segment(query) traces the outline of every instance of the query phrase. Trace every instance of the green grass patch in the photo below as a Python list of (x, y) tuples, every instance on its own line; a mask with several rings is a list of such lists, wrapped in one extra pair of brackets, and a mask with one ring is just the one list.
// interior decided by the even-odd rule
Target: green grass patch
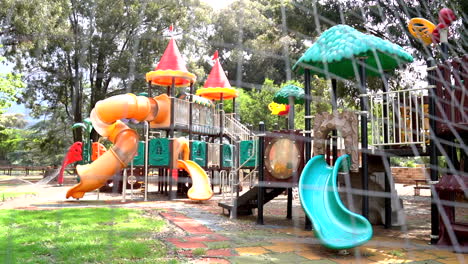
[(392, 250), (388, 252), (390, 253), (389, 254), (393, 256), (400, 257), (404, 257), (405, 255), (405, 253), (399, 250)]
[(21, 196), (28, 195), (34, 195), (37, 193), (35, 192), (22, 192), (18, 191), (20, 192), (1, 192), (0, 195), (0, 201), (5, 201), (9, 199)]
[(169, 263), (174, 263), (167, 256), (166, 248), (164, 244), (152, 237), (166, 224), (163, 220), (143, 216), (143, 211), (117, 208), (95, 208), (29, 211), (23, 210), (0, 210), (0, 263)]
[(209, 242), (205, 243), (207, 244), (209, 249), (219, 249), (230, 248), (232, 243), (224, 241), (219, 241), (221, 242)]
[(202, 248), (197, 248), (193, 250), (192, 251), (193, 256), (202, 256), (206, 254), (206, 249)]

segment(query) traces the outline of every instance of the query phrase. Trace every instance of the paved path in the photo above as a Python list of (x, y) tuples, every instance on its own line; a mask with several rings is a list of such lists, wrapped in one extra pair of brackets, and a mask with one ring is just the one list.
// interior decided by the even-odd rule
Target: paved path
[(232, 220), (222, 214), (222, 210), (216, 205), (216, 201), (195, 202), (184, 199), (173, 201), (167, 201), (161, 197), (156, 201), (149, 202), (137, 201), (128, 201), (122, 204), (120, 195), (100, 194), (100, 200), (97, 200), (97, 193), (89, 193), (80, 201), (64, 200), (64, 194), (69, 187), (54, 187), (46, 186), (37, 191), (37, 196), (22, 197), (11, 201), (0, 204), (0, 209), (11, 208), (36, 209), (51, 209), (71, 207), (122, 207), (140, 209), (156, 209), (160, 216), (180, 230), (171, 236), (161, 238), (177, 257), (181, 258), (182, 262), (195, 263), (330, 263), (412, 263), (417, 264), (463, 263), (468, 262), (468, 254), (456, 254), (450, 251), (427, 245), (427, 241), (403, 239), (404, 233), (400, 231), (385, 230), (379, 227), (375, 227), (375, 236), (370, 242), (347, 252), (325, 249), (314, 236), (312, 231), (303, 231), (303, 213), (295, 206), (294, 220), (284, 220), (284, 212), (285, 202), (282, 196), (276, 203), (282, 206), (267, 206), (265, 219), (266, 225), (256, 225), (253, 217), (246, 217), (236, 220)]

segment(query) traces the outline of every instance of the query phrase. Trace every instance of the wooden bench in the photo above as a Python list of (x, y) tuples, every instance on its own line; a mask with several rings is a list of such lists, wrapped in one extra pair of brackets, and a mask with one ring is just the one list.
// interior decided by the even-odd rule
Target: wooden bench
[(414, 195), (415, 196), (420, 196), (420, 190), (423, 189), (430, 189), (430, 185), (428, 184), (426, 180), (415, 180)]

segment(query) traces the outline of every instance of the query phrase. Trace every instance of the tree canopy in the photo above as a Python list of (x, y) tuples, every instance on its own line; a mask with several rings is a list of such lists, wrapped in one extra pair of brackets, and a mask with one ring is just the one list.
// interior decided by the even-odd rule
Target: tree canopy
[[(406, 28), (407, 21), (413, 17), (424, 17), (437, 24), (437, 12), (443, 7), (451, 7), (459, 18), (468, 13), (466, 0), (393, 1), (387, 0), (359, 1), (347, 0), (340, 1), (332, 0), (315, 1), (295, 0), (235, 0), (222, 10), (215, 10), (198, 0), (163, 0), (159, 1), (139, 0), (3, 0), (0, 12), (0, 38), (3, 44), (2, 55), (15, 66), (14, 71), (23, 75), (11, 73), (0, 76), (0, 109), (17, 100), (31, 109), (33, 117), (42, 117), (42, 121), (28, 131), (43, 139), (36, 138), (30, 134), (21, 136), (36, 143), (30, 149), (46, 150), (46, 144), (57, 144), (65, 150), (68, 143), (72, 142), (70, 125), (84, 121), (96, 102), (113, 95), (129, 92), (138, 93), (145, 90), (145, 73), (152, 70), (164, 51), (168, 41), (168, 27), (173, 24), (175, 29), (173, 34), (190, 71), (197, 75), (197, 86), (202, 85), (211, 67), (211, 54), (218, 49), (221, 63), (231, 84), (241, 90), (238, 102), (241, 121), (256, 126), (259, 121), (265, 121), (269, 128), (282, 121), (267, 111), (267, 105), (282, 85), (291, 83), (303, 87), (302, 75), (294, 72), (290, 69), (314, 42), (321, 33), (337, 24), (348, 25), (364, 33), (370, 34), (400, 45), (419, 61), (429, 56), (439, 56), (439, 49), (424, 47), (421, 42), (410, 36)], [(313, 77), (313, 112), (330, 110), (329, 82)], [(452, 57), (464, 54), (467, 49), (464, 32), (467, 21), (460, 19), (452, 26), (449, 52)], [(352, 80), (338, 83), (338, 102), (343, 107), (352, 108), (356, 105), (358, 92)], [(425, 78), (410, 65), (407, 72), (414, 73), (415, 78), (400, 81), (401, 75), (389, 80), (390, 89), (399, 89), (405, 85), (411, 85)], [(296, 128), (303, 127), (303, 106), (296, 106)], [(369, 79), (369, 89), (381, 89), (383, 83), (377, 79)], [(73, 130), (73, 141), (82, 140), (81, 129)]]
[[(5, 73), (0, 73), (0, 114), (5, 110), (3, 109), (10, 107), (13, 103), (17, 101), (17, 96), (21, 93), (21, 88), (25, 88), (25, 84), (22, 80), (22, 76), (20, 74), (16, 74), (9, 72)], [(5, 62), (5, 57), (0, 56), (0, 63)], [(0, 48), (2, 48), (2, 45), (0, 45)]]

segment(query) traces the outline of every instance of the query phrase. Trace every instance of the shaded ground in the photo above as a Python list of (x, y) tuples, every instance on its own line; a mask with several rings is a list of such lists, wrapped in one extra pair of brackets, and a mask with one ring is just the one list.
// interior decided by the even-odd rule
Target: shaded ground
[(20, 197), (0, 204), (0, 209), (8, 208), (45, 209), (88, 207), (122, 207), (148, 209), (154, 214), (158, 214), (172, 224), (168, 229), (156, 234), (154, 238), (165, 242), (170, 249), (169, 254), (180, 259), (182, 263), (353, 263), (464, 263), (468, 258), (467, 254), (455, 254), (450, 251), (428, 245), (430, 222), (429, 197), (414, 197), (410, 195), (403, 196), (407, 222), (407, 226), (386, 230), (379, 226), (374, 227), (374, 238), (368, 243), (345, 253), (324, 248), (310, 231), (304, 231), (304, 214), (296, 198), (293, 204), (293, 220), (285, 219), (286, 211), (286, 196), (282, 195), (265, 206), (265, 225), (261, 226), (255, 224), (256, 216), (248, 216), (234, 220), (222, 214), (222, 209), (217, 206), (220, 196), (216, 196), (210, 201), (196, 202), (185, 199), (170, 201), (163, 195), (149, 195), (150, 202), (143, 202), (141, 194), (135, 195), (136, 201), (129, 201), (130, 196), (128, 191), (126, 204), (121, 202), (121, 195), (100, 193), (97, 201), (97, 192), (89, 193), (80, 201), (65, 200), (64, 195), (70, 186), (56, 187), (50, 186), (33, 186), (37, 194), (32, 197)]

